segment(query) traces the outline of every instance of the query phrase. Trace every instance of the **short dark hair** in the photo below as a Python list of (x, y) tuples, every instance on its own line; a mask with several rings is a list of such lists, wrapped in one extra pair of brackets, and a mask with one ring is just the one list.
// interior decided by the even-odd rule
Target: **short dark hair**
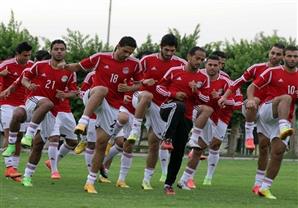
[(55, 39), (57, 40), (52, 41), (50, 47), (51, 51), (53, 47), (55, 44), (63, 44), (65, 47), (66, 49), (66, 44), (63, 40), (59, 39)]
[(118, 44), (121, 48), (122, 47), (128, 46), (133, 48), (137, 48), (137, 44), (135, 39), (133, 37), (129, 36), (125, 36), (121, 38)]
[(218, 60), (219, 62), (220, 58), (220, 57), (216, 55), (212, 54), (208, 56), (206, 60), (207, 62), (209, 59), (214, 60)]
[(286, 51), (294, 51), (298, 50), (297, 46), (292, 45), (288, 45), (284, 50), (284, 55)]
[(48, 51), (44, 50), (40, 50), (35, 53), (35, 58), (37, 61), (46, 60), (51, 58), (51, 56)]
[(178, 46), (178, 42), (176, 37), (172, 34), (167, 34), (163, 36), (161, 40), (160, 46), (162, 47), (167, 46), (174, 46), (176, 49)]
[(215, 55), (221, 58), (226, 58), (227, 57), (226, 54), (222, 51), (217, 50), (215, 51), (210, 54)]
[(272, 46), (273, 47), (271, 48), (276, 47), (280, 49), (284, 49), (283, 50), (285, 49), (285, 45), (281, 43), (276, 43)]
[(16, 52), (19, 54), (25, 51), (31, 51), (32, 50), (32, 46), (27, 43), (29, 42), (24, 41), (26, 42), (19, 43), (16, 48)]
[(192, 56), (194, 55), (196, 51), (201, 51), (205, 53), (206, 53), (205, 49), (202, 48), (198, 46), (194, 46), (196, 47), (191, 48), (188, 53), (191, 57)]

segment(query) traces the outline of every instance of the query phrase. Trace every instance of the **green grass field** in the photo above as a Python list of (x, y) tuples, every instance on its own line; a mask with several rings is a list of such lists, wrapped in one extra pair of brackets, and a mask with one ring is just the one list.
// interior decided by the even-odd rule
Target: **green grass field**
[[(82, 208), (97, 207), (103, 208), (108, 207), (114, 208), (137, 207), (143, 208), (148, 207), (193, 207), (236, 208), (245, 207), (266, 208), (274, 208), (298, 207), (298, 163), (291, 161), (285, 161), (278, 177), (274, 183), (272, 189), (273, 194), (277, 196), (278, 200), (268, 200), (254, 195), (250, 192), (254, 179), (256, 164), (256, 160), (221, 160), (213, 180), (213, 185), (209, 187), (201, 186), (206, 170), (207, 161), (203, 161), (196, 177), (197, 185), (197, 189), (190, 191), (180, 190), (176, 187), (176, 196), (166, 196), (163, 192), (163, 184), (159, 182), (160, 172), (159, 164), (152, 181), (153, 191), (143, 191), (140, 186), (143, 176), (143, 170), (145, 162), (145, 158), (140, 156), (135, 158), (133, 162), (133, 166), (127, 178), (127, 182), (130, 187), (129, 189), (120, 189), (115, 187), (115, 181), (117, 180), (119, 169), (119, 161), (120, 157), (116, 157), (114, 162), (110, 171), (110, 178), (113, 184), (96, 184), (96, 188), (99, 193), (95, 195), (88, 194), (83, 191), (83, 186), (86, 180), (87, 173), (84, 162), (84, 156), (69, 155), (61, 161), (60, 166), (61, 180), (56, 182), (51, 181), (49, 172), (42, 162), (47, 158), (44, 154), (42, 160), (33, 178), (33, 187), (29, 188), (25, 188), (21, 184), (5, 178), (1, 175), (0, 204), (0, 208), (44, 208), (49, 207), (53, 208), (58, 207)], [(28, 153), (23, 153), (20, 169), (23, 172)], [(5, 172), (2, 164), (1, 166), (1, 173)], [(180, 175), (185, 166), (184, 162)], [(0, 162), (3, 164), (3, 157)]]

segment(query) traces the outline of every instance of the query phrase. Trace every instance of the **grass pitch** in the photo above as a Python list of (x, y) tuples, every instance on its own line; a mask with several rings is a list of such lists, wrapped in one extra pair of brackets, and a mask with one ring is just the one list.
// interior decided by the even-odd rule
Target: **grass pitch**
[[(280, 172), (272, 187), (272, 193), (279, 199), (275, 200), (270, 200), (256, 196), (251, 193), (251, 188), (254, 181), (257, 160), (220, 160), (219, 164), (212, 182), (212, 186), (207, 187), (201, 185), (206, 171), (206, 161), (202, 161), (200, 168), (196, 175), (197, 189), (190, 191), (181, 190), (175, 188), (176, 196), (166, 196), (163, 192), (163, 184), (159, 182), (160, 172), (160, 166), (158, 165), (152, 180), (153, 191), (145, 191), (141, 189), (141, 183), (143, 176), (145, 161), (145, 157), (140, 156), (136, 156), (133, 161), (133, 165), (126, 181), (130, 188), (128, 189), (120, 189), (115, 187), (115, 183), (118, 177), (120, 157), (116, 157), (110, 170), (110, 174), (111, 184), (102, 184), (96, 183), (96, 187), (98, 194), (94, 195), (88, 194), (83, 191), (83, 187), (87, 176), (87, 172), (82, 155), (69, 155), (62, 160), (59, 165), (59, 169), (62, 176), (61, 180), (54, 182), (50, 179), (50, 173), (43, 163), (47, 156), (45, 153), (33, 177), (33, 187), (30, 188), (24, 187), (21, 184), (5, 178), (2, 174), (0, 181), (0, 207), (3, 208), (65, 208), (91, 208), (95, 207), (104, 208), (108, 207), (115, 208), (124, 208), (169, 207), (173, 208), (177, 207), (190, 208), (204, 207), (209, 208), (239, 208), (243, 207), (266, 208), (298, 208), (298, 162), (290, 161), (284, 161)], [(28, 157), (28, 153), (22, 153), (22, 158), (19, 171), (23, 172)], [(185, 159), (178, 177), (179, 178), (185, 167)], [(4, 173), (3, 160), (1, 157), (1, 173)]]

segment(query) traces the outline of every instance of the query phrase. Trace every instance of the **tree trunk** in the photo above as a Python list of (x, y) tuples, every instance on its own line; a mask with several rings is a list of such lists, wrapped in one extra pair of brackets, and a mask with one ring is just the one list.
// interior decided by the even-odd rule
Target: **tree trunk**
[(236, 121), (232, 123), (231, 128), (231, 133), (228, 139), (229, 139), (228, 144), (229, 144), (228, 147), (227, 155), (230, 156), (234, 156), (235, 154), (236, 149), (237, 145), (237, 139), (239, 138), (240, 134), (240, 121)]

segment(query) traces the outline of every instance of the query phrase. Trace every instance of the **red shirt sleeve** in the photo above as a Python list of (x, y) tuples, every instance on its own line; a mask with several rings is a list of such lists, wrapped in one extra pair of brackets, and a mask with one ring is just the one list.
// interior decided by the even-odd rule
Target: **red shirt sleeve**
[(269, 69), (265, 70), (257, 79), (253, 81), (253, 83), (256, 87), (260, 89), (267, 85), (271, 82), (272, 75), (272, 71), (269, 67)]
[(92, 70), (99, 64), (100, 58), (100, 54), (95, 54), (89, 57), (84, 59), (79, 63), (84, 70), (87, 71)]

